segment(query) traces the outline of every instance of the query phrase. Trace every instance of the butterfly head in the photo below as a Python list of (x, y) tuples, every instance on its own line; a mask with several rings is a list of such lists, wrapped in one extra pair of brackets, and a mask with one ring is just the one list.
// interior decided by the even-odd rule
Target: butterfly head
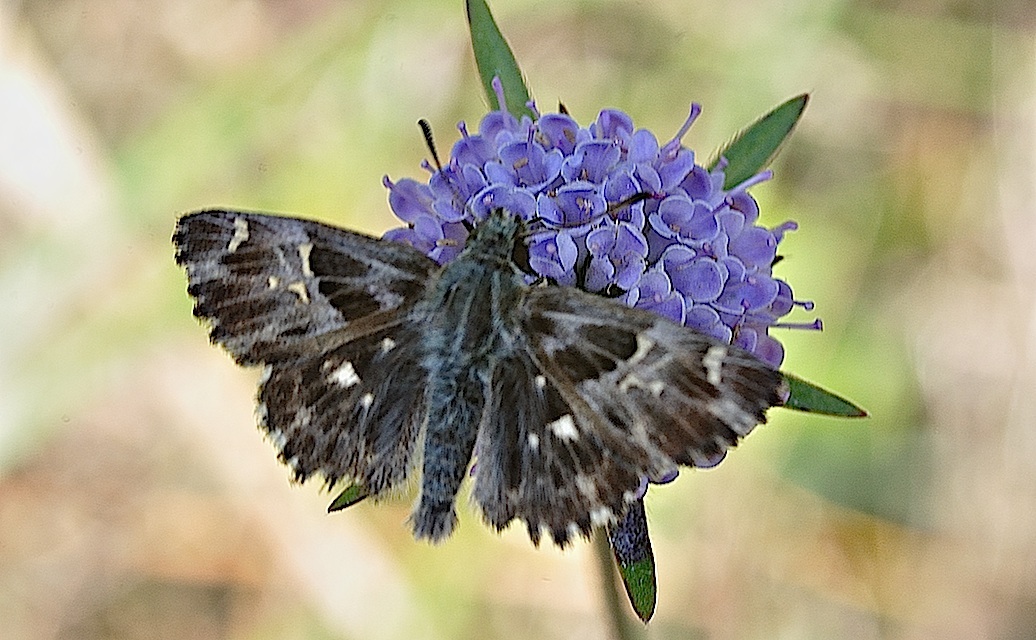
[(516, 242), (523, 232), (524, 223), (518, 216), (502, 208), (492, 210), (489, 215), (476, 226), (472, 234), (468, 239), (462, 255), (474, 258), (487, 258), (501, 260), (509, 260), (514, 250)]

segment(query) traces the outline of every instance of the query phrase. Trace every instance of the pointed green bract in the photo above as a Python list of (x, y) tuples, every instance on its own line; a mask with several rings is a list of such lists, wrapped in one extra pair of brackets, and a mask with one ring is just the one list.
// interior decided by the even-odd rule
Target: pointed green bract
[(630, 504), (628, 512), (621, 520), (608, 530), (608, 540), (612, 549), (612, 555), (620, 574), (630, 603), (639, 618), (646, 623), (652, 617), (656, 603), (657, 589), (654, 559), (643, 500), (639, 499)]
[(726, 157), (728, 164), (725, 171), (724, 189), (730, 189), (755, 175), (769, 164), (791, 132), (803, 113), (808, 101), (808, 94), (802, 94), (785, 102), (734, 136), (732, 140), (719, 151), (709, 166), (710, 170), (715, 167), (720, 157)]
[(656, 602), (656, 578), (653, 557), (652, 557), (625, 565), (617, 563), (622, 580), (630, 602), (634, 610), (641, 621), (647, 623), (652, 617)]
[(784, 406), (791, 409), (808, 412), (840, 417), (867, 417), (867, 412), (849, 401), (842, 398), (811, 383), (786, 373), (781, 372), (789, 386), (790, 394)]
[(351, 506), (363, 500), (369, 495), (364, 487), (358, 484), (353, 484), (348, 487), (337, 496), (328, 508), (328, 513), (342, 510)]
[(482, 84), (492, 109), (501, 109), (492, 86), (493, 77), (499, 78), (502, 85), (508, 111), (517, 118), (527, 115), (533, 118), (533, 114), (526, 105), (530, 99), (529, 92), (512, 51), (498, 28), (485, 0), (466, 0), (466, 7), (474, 55)]

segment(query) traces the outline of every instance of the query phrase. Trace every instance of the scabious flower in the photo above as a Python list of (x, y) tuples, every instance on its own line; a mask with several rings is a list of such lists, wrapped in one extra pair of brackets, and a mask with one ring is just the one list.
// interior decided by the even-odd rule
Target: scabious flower
[[(424, 163), (432, 175), (428, 185), (406, 178), (393, 182), (385, 177), (391, 208), (407, 226), (389, 231), (384, 237), (412, 245), (443, 265), (458, 255), (471, 229), (496, 208), (504, 208), (528, 222), (527, 250), (530, 281), (541, 278), (618, 299), (629, 306), (643, 308), (747, 350), (777, 368), (783, 359), (783, 348), (767, 331), (796, 306), (812, 309), (812, 302), (795, 300), (789, 285), (771, 273), (783, 235), (797, 226), (790, 221), (769, 229), (758, 224), (759, 207), (747, 189), (772, 177), (768, 170), (725, 190), (723, 159), (711, 171), (696, 163), (695, 153), (681, 145), (682, 138), (701, 111), (694, 103), (678, 134), (661, 146), (652, 132), (634, 127), (631, 117), (619, 110), (605, 109), (589, 127), (581, 127), (566, 113), (551, 113), (518, 119), (503, 110), (486, 114), (475, 135), (461, 122), (460, 137), (441, 172)], [(819, 328), (818, 320), (807, 327)]]
[[(697, 163), (695, 153), (680, 142), (700, 113), (700, 105), (692, 104), (688, 118), (673, 138), (661, 146), (652, 132), (634, 127), (631, 117), (619, 110), (603, 109), (588, 127), (581, 127), (566, 113), (535, 114), (517, 119), (505, 110), (489, 112), (481, 121), (477, 135), (469, 132), (464, 122), (458, 126), (461, 136), (441, 171), (425, 162), (422, 166), (432, 174), (427, 184), (406, 178), (394, 182), (385, 176), (391, 208), (406, 226), (388, 231), (385, 238), (410, 244), (443, 265), (458, 256), (470, 231), (494, 209), (504, 208), (527, 222), (528, 281), (540, 278), (618, 299), (629, 306), (642, 308), (751, 352), (776, 368), (783, 361), (783, 347), (767, 331), (774, 326), (820, 329), (820, 320), (804, 325), (777, 322), (797, 305), (812, 310), (812, 302), (795, 300), (790, 285), (771, 274), (781, 239), (798, 225), (790, 221), (769, 229), (758, 224), (759, 207), (747, 189), (773, 176), (768, 169), (729, 189), (724, 189), (726, 160), (722, 159), (710, 170)], [(649, 483), (663, 484), (676, 478), (676, 470), (659, 478), (643, 478), (637, 497), (642, 497)], [(725, 456), (699, 462), (698, 467), (716, 466)]]
[[(587, 127), (581, 127), (566, 113), (541, 114), (530, 104), (534, 117), (515, 118), (504, 109), (486, 114), (474, 135), (460, 122), (460, 137), (442, 170), (423, 163), (431, 175), (427, 185), (407, 178), (394, 182), (385, 176), (391, 208), (406, 226), (387, 232), (384, 237), (412, 245), (443, 265), (458, 256), (470, 231), (493, 210), (503, 208), (527, 222), (528, 282), (544, 278), (564, 286), (574, 286), (650, 311), (747, 350), (776, 368), (785, 356), (781, 344), (767, 333), (772, 326), (820, 329), (820, 320), (804, 326), (777, 322), (797, 305), (812, 310), (812, 302), (795, 300), (790, 285), (772, 275), (780, 240), (797, 225), (790, 221), (770, 229), (758, 224), (759, 207), (747, 189), (772, 177), (766, 170), (726, 190), (723, 158), (710, 170), (697, 163), (695, 153), (680, 142), (699, 114), (700, 106), (692, 103), (688, 118), (674, 137), (661, 146), (652, 132), (634, 127), (631, 117), (619, 110), (606, 109)], [(608, 531), (614, 552), (626, 565), (652, 556), (642, 506), (636, 507)], [(650, 483), (665, 484), (679, 473), (674, 469), (659, 477), (642, 478), (635, 496), (642, 499)], [(726, 453), (697, 461), (698, 468), (719, 465)], [(503, 91), (496, 84), (499, 104), (504, 105)]]

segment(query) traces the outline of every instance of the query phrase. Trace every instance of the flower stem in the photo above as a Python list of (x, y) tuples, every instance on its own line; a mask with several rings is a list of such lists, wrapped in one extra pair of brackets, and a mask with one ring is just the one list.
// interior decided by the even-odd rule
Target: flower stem
[(606, 532), (601, 528), (594, 532), (592, 541), (598, 572), (603, 605), (607, 615), (610, 635), (614, 640), (634, 640), (639, 637), (628, 618), (624, 613), (614, 566), (614, 558)]

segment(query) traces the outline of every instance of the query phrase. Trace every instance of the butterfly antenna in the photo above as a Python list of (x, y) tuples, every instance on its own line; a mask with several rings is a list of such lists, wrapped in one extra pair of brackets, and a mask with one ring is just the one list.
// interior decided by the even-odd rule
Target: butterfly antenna
[(427, 120), (421, 118), (418, 122), (419, 127), (420, 127), (427, 147), (430, 152), (436, 168), (441, 173), (443, 168), (438, 155), (432, 132), (431, 127)]
[(652, 193), (642, 191), (634, 194), (615, 203), (609, 205), (607, 211), (614, 218), (620, 210), (624, 208), (652, 198), (654, 197)]
[[(460, 189), (450, 174), (444, 172), (442, 164), (438, 155), (432, 132), (431, 127), (427, 120), (422, 118), (417, 122), (420, 127), (427, 147), (432, 157), (437, 172), (441, 174), (452, 191), (457, 203), (461, 203), (465, 208), (471, 217), (475, 217), (466, 199), (462, 194)], [(471, 225), (467, 222), (463, 222), (471, 230)]]

